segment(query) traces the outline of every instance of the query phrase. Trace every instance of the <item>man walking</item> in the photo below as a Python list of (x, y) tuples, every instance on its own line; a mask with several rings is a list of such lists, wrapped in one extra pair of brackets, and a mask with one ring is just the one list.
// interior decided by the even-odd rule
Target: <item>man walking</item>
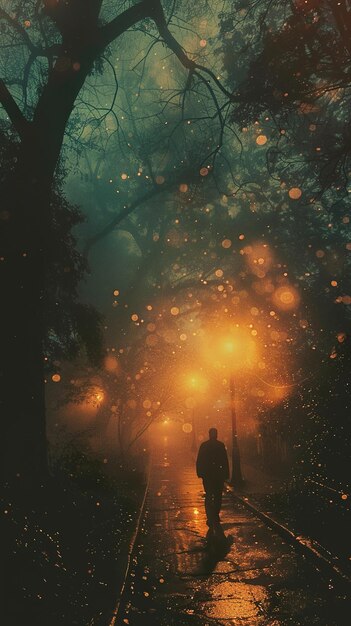
[(229, 476), (229, 467), (227, 454), (225, 446), (223, 442), (217, 440), (218, 433), (216, 428), (210, 428), (209, 433), (209, 439), (201, 444), (197, 457), (196, 466), (197, 476), (202, 479), (205, 492), (205, 507), (207, 518), (207, 524), (211, 530), (219, 524), (219, 515), (221, 508), (224, 482)]

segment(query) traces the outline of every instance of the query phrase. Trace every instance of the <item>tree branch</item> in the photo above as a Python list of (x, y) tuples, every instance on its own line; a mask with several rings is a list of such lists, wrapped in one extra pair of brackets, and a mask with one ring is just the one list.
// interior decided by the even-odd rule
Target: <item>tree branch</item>
[(232, 100), (234, 99), (233, 95), (225, 88), (217, 77), (210, 69), (198, 64), (189, 58), (182, 47), (170, 32), (160, 0), (149, 0), (150, 10), (149, 14), (155, 23), (160, 34), (167, 46), (173, 51), (184, 67), (191, 71), (198, 70), (207, 74), (213, 81), (216, 85), (228, 99)]
[(127, 9), (107, 24), (99, 29), (98, 44), (104, 48), (126, 31), (141, 20), (151, 16), (148, 4), (149, 3), (144, 0)]
[(4, 108), (10, 119), (14, 127), (18, 133), (22, 141), (28, 133), (30, 127), (30, 123), (25, 117), (12, 96), (2, 79), (0, 79), (0, 102)]
[(133, 202), (122, 209), (122, 211), (107, 224), (104, 228), (89, 239), (85, 247), (84, 252), (87, 256), (93, 245), (94, 245), (100, 240), (113, 231), (116, 226), (121, 222), (130, 214), (140, 205), (150, 200), (167, 189), (169, 187), (159, 186), (155, 187)]
[(154, 21), (161, 36), (168, 47), (173, 51), (184, 67), (190, 70), (194, 70), (196, 67), (196, 63), (188, 57), (179, 43), (170, 32), (160, 0), (148, 0), (149, 10), (149, 15)]
[(0, 18), (8, 22), (13, 28), (21, 37), (23, 41), (27, 46), (32, 53), (35, 53), (36, 49), (35, 45), (32, 42), (26, 30), (17, 20), (7, 13), (4, 9), (0, 8)]

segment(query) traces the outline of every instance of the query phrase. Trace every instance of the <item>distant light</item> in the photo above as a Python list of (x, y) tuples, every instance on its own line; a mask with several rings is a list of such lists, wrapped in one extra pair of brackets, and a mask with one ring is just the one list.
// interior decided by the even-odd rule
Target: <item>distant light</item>
[(52, 375), (52, 381), (56, 383), (60, 382), (61, 378), (60, 374), (57, 373)]

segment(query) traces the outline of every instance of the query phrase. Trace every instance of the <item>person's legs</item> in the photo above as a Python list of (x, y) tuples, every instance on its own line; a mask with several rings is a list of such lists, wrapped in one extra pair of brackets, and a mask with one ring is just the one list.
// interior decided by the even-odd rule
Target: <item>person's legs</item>
[(207, 518), (206, 522), (208, 526), (213, 526), (214, 522), (215, 522), (216, 518), (214, 507), (214, 498), (215, 494), (214, 485), (212, 480), (208, 478), (203, 478), (203, 484), (205, 492), (205, 509)]
[(222, 498), (224, 483), (222, 480), (217, 480), (214, 486), (213, 493), (213, 510), (214, 518), (216, 522), (219, 522), (219, 514), (221, 509), (222, 503)]

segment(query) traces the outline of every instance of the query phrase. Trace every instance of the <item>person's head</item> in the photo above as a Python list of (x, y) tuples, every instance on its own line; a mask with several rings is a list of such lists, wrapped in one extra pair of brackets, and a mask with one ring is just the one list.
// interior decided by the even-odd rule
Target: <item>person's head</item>
[(217, 438), (218, 432), (216, 428), (213, 427), (209, 429), (209, 436), (210, 440), (216, 440)]

